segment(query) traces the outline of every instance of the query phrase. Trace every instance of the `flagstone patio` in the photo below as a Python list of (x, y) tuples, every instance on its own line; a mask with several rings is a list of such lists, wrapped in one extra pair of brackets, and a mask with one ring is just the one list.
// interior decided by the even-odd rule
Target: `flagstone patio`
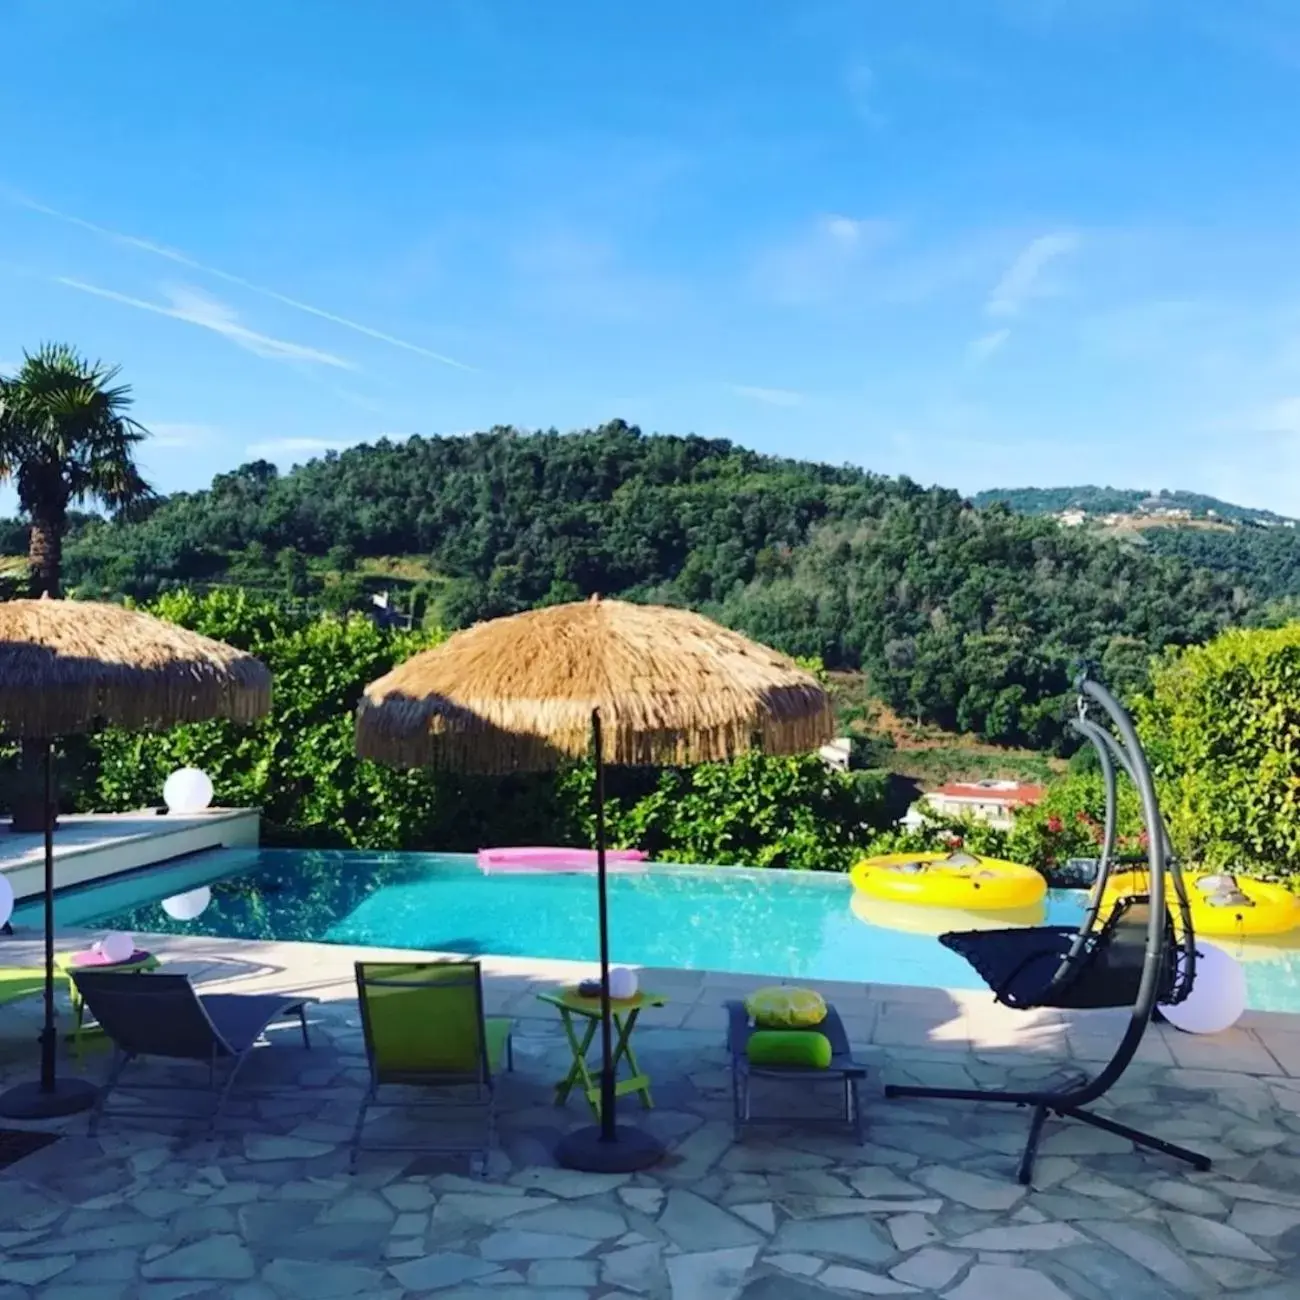
[[(1016, 1108), (883, 1100), (881, 1080), (984, 1085), (1105, 1060), (1124, 1020), (1110, 1013), (1017, 1015), (994, 1007), (988, 995), (886, 986), (823, 985), (872, 1073), (867, 1142), (795, 1127), (734, 1140), (722, 1032), (724, 1001), (767, 981), (684, 971), (643, 972), (642, 983), (671, 999), (665, 1010), (645, 1012), (635, 1043), (654, 1084), (656, 1109), (627, 1108), (670, 1145), (661, 1167), (635, 1176), (590, 1176), (556, 1168), (550, 1152), (559, 1133), (587, 1118), (576, 1099), (557, 1110), (551, 1089), (569, 1062), (556, 1017), (535, 994), (575, 975), (569, 963), (484, 958), (488, 1007), (517, 1017), (516, 1069), (500, 1090), (500, 1142), (483, 1179), (455, 1157), (368, 1154), (350, 1176), (345, 1148), (367, 1073), (350, 963), (375, 950), (169, 937), (150, 942), (171, 970), (189, 970), (204, 989), (297, 991), (318, 997), (310, 1053), (288, 1026), (253, 1060), (216, 1139), (161, 1120), (111, 1123), (92, 1141), (83, 1115), (63, 1122), (64, 1139), (0, 1172), (0, 1300), (217, 1300), (420, 1296), (550, 1300), (821, 1300), (827, 1296), (902, 1295), (960, 1300), (1168, 1300), (1180, 1296), (1291, 1300), (1300, 1292), (1300, 1017), (1253, 1014), (1236, 1030), (1205, 1040), (1154, 1026), (1136, 1064), (1098, 1108), (1212, 1155), (1216, 1166), (1204, 1175), (1089, 1127), (1050, 1124), (1031, 1190), (1013, 1181), (1028, 1117)], [(34, 1074), (40, 1000), (0, 1006), (0, 1085)], [(0, 954), (7, 965), (39, 960), (35, 942), (5, 939)], [(102, 1072), (108, 1053), (88, 1051), (86, 1070)]]

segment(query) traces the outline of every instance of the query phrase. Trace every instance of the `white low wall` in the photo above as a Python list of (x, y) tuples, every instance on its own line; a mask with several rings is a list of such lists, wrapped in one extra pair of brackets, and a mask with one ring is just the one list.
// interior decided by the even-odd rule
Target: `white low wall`
[[(118, 814), (78, 814), (61, 816), (54, 837), (56, 890), (82, 884), (208, 849), (257, 847), (259, 840), (260, 812), (256, 809), (213, 809), (199, 814), (159, 815), (152, 810)], [(0, 873), (7, 877), (19, 901), (39, 895), (43, 889), (44, 860), (43, 837), (39, 834), (13, 834), (0, 824)]]

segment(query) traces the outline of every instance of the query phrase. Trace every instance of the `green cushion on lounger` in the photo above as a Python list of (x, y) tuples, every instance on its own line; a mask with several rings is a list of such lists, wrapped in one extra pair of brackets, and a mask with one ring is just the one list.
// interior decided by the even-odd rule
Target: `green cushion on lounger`
[(802, 1030), (758, 1030), (750, 1035), (747, 1044), (748, 1059), (752, 1065), (792, 1066), (825, 1069), (831, 1064), (832, 1047), (829, 1039), (824, 1034)]

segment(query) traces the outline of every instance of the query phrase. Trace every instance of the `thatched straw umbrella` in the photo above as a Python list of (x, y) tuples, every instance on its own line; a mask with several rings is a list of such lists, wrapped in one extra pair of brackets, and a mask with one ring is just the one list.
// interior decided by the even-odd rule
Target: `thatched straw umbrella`
[(92, 1103), (96, 1090), (82, 1079), (56, 1079), (54, 1007), (54, 892), (52, 743), (57, 737), (88, 732), (103, 723), (141, 731), (216, 718), (250, 721), (266, 713), (270, 702), (270, 673), (260, 661), (229, 646), (136, 611), (109, 604), (43, 599), (0, 602), (0, 735), (42, 742), (44, 791), (45, 1012), (40, 1081), (16, 1086), (0, 1096), (0, 1115), (16, 1118), (46, 1118), (82, 1110)]
[(487, 774), (545, 770), (590, 752), (594, 757), (603, 1049), (601, 1124), (567, 1135), (558, 1153), (563, 1164), (590, 1170), (629, 1170), (653, 1164), (662, 1150), (648, 1135), (629, 1126), (616, 1126), (610, 1009), (604, 810), (604, 765), (687, 765), (726, 760), (753, 749), (776, 755), (814, 751), (834, 734), (830, 700), (815, 679), (786, 657), (690, 611), (593, 599), (490, 621), (458, 633), (441, 646), (415, 656), (366, 688), (357, 713), (357, 749), (362, 756), (402, 767), (443, 767)]

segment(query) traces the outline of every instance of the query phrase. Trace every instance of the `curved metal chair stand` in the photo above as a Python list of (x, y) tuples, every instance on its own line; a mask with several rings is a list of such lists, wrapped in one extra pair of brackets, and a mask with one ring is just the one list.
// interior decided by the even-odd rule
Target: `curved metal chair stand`
[[(1027, 1091), (930, 1088), (907, 1085), (886, 1085), (885, 1096), (992, 1102), (1033, 1108), (1028, 1138), (1018, 1171), (1019, 1182), (1029, 1185), (1045, 1121), (1051, 1115), (1076, 1120), (1208, 1170), (1210, 1158), (1085, 1109), (1115, 1084), (1133, 1060), (1158, 1003), (1177, 1003), (1187, 996), (1195, 976), (1195, 943), (1186, 888), (1163, 823), (1146, 758), (1130, 718), (1108, 690), (1085, 674), (1079, 681), (1079, 716), (1072, 724), (1098, 751), (1107, 794), (1101, 858), (1085, 918), (1079, 929), (1048, 927), (943, 935), (940, 940), (971, 962), (1005, 1005), (1026, 1009), (1034, 1007), (1091, 1008), (1132, 1006), (1132, 1016), (1113, 1057), (1095, 1077), (1049, 1089)], [(1121, 899), (1105, 922), (1098, 926), (1104, 892), (1115, 861), (1117, 766), (1138, 790), (1147, 837), (1148, 895)], [(1174, 926), (1166, 896), (1166, 874), (1173, 884), (1179, 924)], [(1093, 704), (1113, 723), (1114, 734), (1088, 716)]]

